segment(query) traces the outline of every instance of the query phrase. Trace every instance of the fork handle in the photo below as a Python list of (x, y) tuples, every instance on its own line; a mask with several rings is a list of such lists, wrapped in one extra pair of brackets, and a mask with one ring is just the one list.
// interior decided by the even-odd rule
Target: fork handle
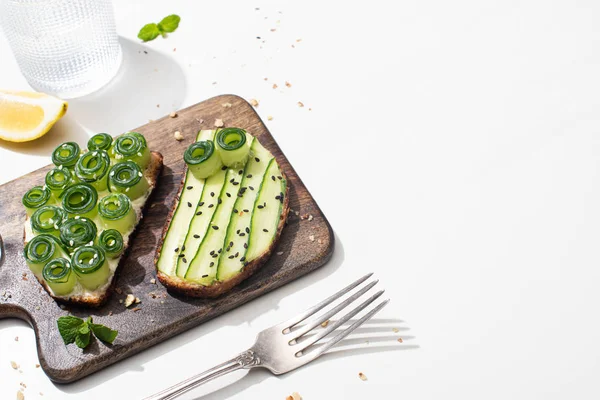
[(249, 369), (259, 365), (260, 360), (253, 350), (247, 350), (232, 359), (225, 362), (213, 368), (196, 375), (156, 394), (143, 400), (167, 400), (174, 399), (196, 387), (228, 373), (241, 369)]

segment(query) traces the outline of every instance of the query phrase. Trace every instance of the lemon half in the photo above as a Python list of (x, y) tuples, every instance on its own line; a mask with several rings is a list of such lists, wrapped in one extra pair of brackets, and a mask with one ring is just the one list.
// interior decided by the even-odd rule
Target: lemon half
[(0, 91), (0, 139), (12, 142), (24, 142), (36, 139), (47, 133), (50, 129), (66, 112), (68, 105), (65, 101), (49, 95), (41, 93), (14, 91)]

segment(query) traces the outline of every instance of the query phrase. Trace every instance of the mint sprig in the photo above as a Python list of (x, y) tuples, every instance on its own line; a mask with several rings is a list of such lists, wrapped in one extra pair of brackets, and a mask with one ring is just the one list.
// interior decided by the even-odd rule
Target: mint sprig
[(91, 316), (85, 321), (80, 318), (72, 316), (63, 316), (58, 319), (57, 323), (59, 332), (63, 340), (66, 345), (74, 343), (79, 347), (83, 349), (89, 345), (92, 332), (95, 337), (104, 342), (112, 344), (118, 334), (118, 332), (100, 324), (94, 324)]
[(174, 32), (178, 28), (180, 21), (180, 17), (174, 14), (168, 16), (164, 18), (158, 23), (151, 23), (144, 25), (141, 29), (138, 34), (138, 38), (145, 42), (153, 40), (160, 35), (166, 37), (168, 33)]

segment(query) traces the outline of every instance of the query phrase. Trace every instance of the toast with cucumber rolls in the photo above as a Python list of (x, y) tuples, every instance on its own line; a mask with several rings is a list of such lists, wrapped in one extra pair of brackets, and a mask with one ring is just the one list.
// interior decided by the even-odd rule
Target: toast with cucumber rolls
[(95, 135), (89, 140), (87, 152), (74, 142), (63, 143), (54, 150), (52, 158), (55, 167), (47, 173), (44, 185), (34, 187), (25, 193), (22, 200), (27, 216), (24, 227), (24, 257), (28, 266), (39, 282), (53, 298), (61, 302), (84, 306), (97, 307), (103, 304), (109, 297), (125, 251), (129, 246), (131, 237), (142, 216), (143, 209), (157, 182), (163, 163), (162, 155), (149, 149), (145, 137), (137, 132), (128, 132), (113, 139), (110, 135), (103, 133)]
[(288, 211), (288, 184), (284, 173), (274, 156), (262, 146), (258, 139), (241, 128), (226, 128), (200, 131), (194, 143), (190, 145), (183, 155), (187, 168), (184, 174), (178, 195), (165, 224), (155, 258), (158, 279), (170, 290), (192, 297), (211, 298), (224, 294), (253, 274), (257, 269), (267, 261), (274, 249), (284, 227)]

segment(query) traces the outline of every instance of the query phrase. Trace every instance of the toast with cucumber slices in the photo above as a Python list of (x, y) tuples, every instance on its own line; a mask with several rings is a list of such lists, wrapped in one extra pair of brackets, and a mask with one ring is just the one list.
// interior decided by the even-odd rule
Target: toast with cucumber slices
[(211, 298), (224, 294), (246, 279), (268, 260), (283, 230), (289, 208), (287, 180), (275, 158), (257, 139), (242, 129), (236, 128), (199, 131), (196, 141), (182, 155), (187, 166), (176, 201), (167, 219), (155, 257), (158, 280), (170, 290), (192, 297)]
[(97, 308), (108, 299), (114, 285), (116, 275), (121, 266), (124, 253), (129, 246), (131, 237), (142, 217), (143, 208), (156, 185), (163, 163), (163, 156), (159, 153), (150, 151), (143, 135), (133, 132), (128, 132), (114, 139), (108, 134), (97, 134), (88, 141), (88, 151), (81, 151), (77, 143), (69, 142), (58, 146), (51, 157), (56, 167), (49, 171), (45, 179), (45, 185), (32, 187), (22, 198), (27, 215), (24, 227), (24, 255), (26, 263), (39, 282), (53, 298), (61, 302)]

